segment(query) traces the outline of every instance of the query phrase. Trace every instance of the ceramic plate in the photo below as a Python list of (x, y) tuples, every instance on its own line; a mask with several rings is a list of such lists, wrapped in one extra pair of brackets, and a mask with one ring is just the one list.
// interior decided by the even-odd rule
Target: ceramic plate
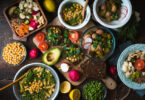
[(118, 74), (121, 80), (124, 84), (130, 88), (137, 90), (141, 90), (145, 89), (145, 83), (139, 84), (132, 81), (130, 80), (132, 79), (126, 78), (126, 77), (123, 72), (121, 68), (122, 68), (122, 65), (125, 60), (129, 54), (138, 50), (145, 51), (145, 44), (136, 44), (132, 45), (126, 48), (121, 54), (118, 60), (117, 64), (117, 68)]

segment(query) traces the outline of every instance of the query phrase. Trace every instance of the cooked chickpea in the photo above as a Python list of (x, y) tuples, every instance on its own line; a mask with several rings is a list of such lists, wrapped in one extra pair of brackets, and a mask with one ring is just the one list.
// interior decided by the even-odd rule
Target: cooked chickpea
[(10, 64), (15, 65), (19, 64), (23, 59), (26, 54), (25, 52), (25, 48), (19, 43), (13, 42), (15, 43), (10, 43), (5, 46), (7, 47), (4, 47), (2, 57), (3, 55), (3, 58), (6, 62)]
[(104, 31), (102, 29), (98, 29), (97, 31), (96, 29), (96, 33), (99, 35), (102, 35)]

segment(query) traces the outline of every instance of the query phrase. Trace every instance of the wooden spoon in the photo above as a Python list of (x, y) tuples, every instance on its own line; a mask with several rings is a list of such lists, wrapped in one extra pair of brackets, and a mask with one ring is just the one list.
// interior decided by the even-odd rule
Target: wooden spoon
[(81, 13), (82, 15), (82, 19), (84, 20), (85, 13), (89, 0), (86, 0), (85, 5)]
[(1, 91), (5, 89), (18, 82), (25, 77), (28, 72), (32, 69), (33, 69), (33, 67), (31, 68), (23, 75), (13, 82), (9, 84), (4, 86), (5, 87), (0, 88), (0, 92)]

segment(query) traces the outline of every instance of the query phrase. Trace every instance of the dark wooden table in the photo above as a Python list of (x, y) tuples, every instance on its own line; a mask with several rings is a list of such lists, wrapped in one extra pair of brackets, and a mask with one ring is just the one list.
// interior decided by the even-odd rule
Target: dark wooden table
[[(41, 62), (41, 55), (36, 59), (30, 59), (28, 56), (25, 62), (21, 65), (16, 67), (7, 66), (9, 65), (5, 64), (1, 57), (0, 58), (0, 87), (1, 87), (11, 82), (16, 72), (23, 66), (29, 63), (36, 62)], [(0, 53), (2, 49), (4, 45), (5, 45), (9, 42), (11, 42), (13, 41), (12, 36), (12, 32), (5, 18), (4, 18), (2, 9), (12, 3), (16, 1), (14, 0), (0, 0)], [(137, 42), (140, 43), (145, 43), (145, 25), (144, 27), (145, 21), (145, 8), (144, 10), (145, 1), (143, 0), (131, 0), (133, 5), (134, 9), (135, 10), (141, 13), (141, 19), (140, 26), (138, 31), (139, 31), (137, 35)], [(12, 91), (12, 87), (9, 88), (1, 92), (0, 93), (0, 100), (15, 100), (15, 98)], [(130, 94), (126, 99), (127, 100), (145, 100), (145, 96), (143, 97), (138, 96), (135, 91), (132, 90)], [(25, 41), (24, 44), (27, 48), (28, 51), (33, 48), (35, 48), (34, 44), (32, 42), (32, 37), (36, 34), (32, 34), (28, 39), (26, 43)], [(59, 93), (58, 98), (57, 96), (56, 100), (69, 100), (68, 94), (63, 94)], [(51, 14), (47, 13), (47, 17), (49, 22), (58, 14), (55, 13)], [(105, 100), (112, 100), (113, 91), (108, 91), (107, 99)], [(65, 80), (63, 76), (56, 70), (57, 71), (61, 81), (63, 81)], [(81, 91), (82, 85), (81, 85), (77, 87), (72, 87), (75, 88), (79, 88)], [(62, 1), (60, 0), (56, 0), (57, 4), (58, 4)], [(92, 5), (92, 2), (95, 0), (90, 0), (90, 5)], [(42, 3), (43, 0), (38, 0)]]

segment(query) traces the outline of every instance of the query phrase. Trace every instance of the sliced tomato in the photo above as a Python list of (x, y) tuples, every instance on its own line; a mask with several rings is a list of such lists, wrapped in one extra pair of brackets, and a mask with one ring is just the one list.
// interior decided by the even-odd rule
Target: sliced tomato
[(41, 42), (38, 47), (41, 51), (46, 51), (48, 48), (48, 43), (44, 42)]
[(137, 70), (142, 70), (145, 66), (145, 62), (143, 60), (139, 59), (135, 61), (134, 66)]
[(45, 34), (41, 32), (39, 32), (38, 34), (37, 32), (36, 39), (38, 42), (43, 42), (45, 38)]
[(72, 31), (72, 33), (69, 33), (69, 39), (73, 42), (77, 42), (75, 41), (79, 40), (79, 33), (76, 31)]

